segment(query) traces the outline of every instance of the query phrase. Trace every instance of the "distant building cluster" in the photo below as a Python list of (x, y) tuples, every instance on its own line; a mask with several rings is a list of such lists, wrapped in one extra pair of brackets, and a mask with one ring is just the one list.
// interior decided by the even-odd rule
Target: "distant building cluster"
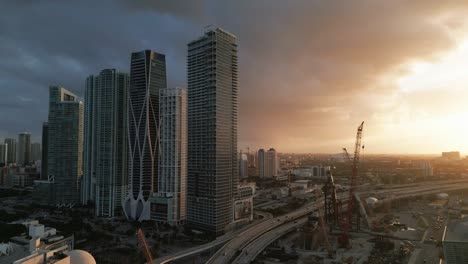
[(41, 179), (41, 169), (42, 165), (41, 158), (41, 143), (31, 143), (31, 134), (27, 132), (24, 132), (19, 134), (17, 139), (13, 138), (5, 138), (0, 145), (0, 186), (9, 187), (29, 187), (33, 186), (34, 181)]
[(452, 151), (448, 152), (442, 152), (442, 158), (449, 160), (459, 160), (461, 159), (460, 152), (456, 151)]
[(12, 138), (5, 138), (3, 142), (4, 143), (0, 143), (0, 167), (16, 166), (20, 167), (24, 167), (30, 165), (35, 165), (36, 162), (41, 161), (42, 152), (41, 151), (41, 144), (36, 142), (32, 143), (31, 140), (31, 134), (27, 132), (23, 132), (18, 135), (18, 139)]
[[(31, 142), (31, 133), (20, 133), (17, 139), (8, 138), (0, 145), (1, 185), (32, 186), (35, 202), (48, 205), (72, 207), (79, 204), (94, 206), (96, 217), (112, 217), (123, 214), (130, 220), (152, 220), (173, 225), (187, 224), (194, 229), (215, 235), (222, 235), (232, 222), (238, 221), (240, 216), (252, 220), (251, 200), (239, 184), (239, 177), (247, 177), (250, 170), (259, 167), (248, 153), (239, 154), (237, 150), (238, 82), (237, 40), (235, 36), (219, 28), (210, 28), (199, 38), (188, 43), (187, 76), (187, 88), (167, 88), (166, 55), (149, 50), (131, 53), (130, 73), (120, 72), (114, 69), (105, 69), (95, 75), (89, 75), (85, 82), (85, 94), (83, 99), (61, 86), (50, 86), (49, 91), (49, 112), (47, 121), (42, 124), (42, 144)], [(278, 172), (278, 162), (275, 149), (270, 149), (262, 160), (262, 177), (275, 177)], [(240, 202), (245, 213), (239, 213)]]

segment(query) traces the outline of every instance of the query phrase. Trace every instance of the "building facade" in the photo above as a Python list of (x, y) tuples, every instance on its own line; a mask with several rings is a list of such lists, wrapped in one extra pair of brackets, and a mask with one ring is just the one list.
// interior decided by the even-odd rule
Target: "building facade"
[(265, 177), (274, 177), (278, 176), (279, 164), (276, 150), (274, 148), (270, 148), (266, 154), (265, 167)]
[(193, 228), (217, 236), (223, 234), (228, 226), (233, 220), (233, 205), (237, 192), (238, 181), (237, 140), (237, 41), (235, 36), (219, 28), (207, 30), (204, 35), (188, 44), (188, 165), (188, 187), (187, 208), (188, 224)]
[(259, 177), (264, 178), (262, 177), (266, 177), (265, 170), (265, 166), (266, 154), (264, 149), (259, 149), (258, 152), (257, 159), (258, 167), (257, 165), (259, 172)]
[(17, 142), (16, 144), (16, 139), (12, 138), (5, 138), (4, 142), (7, 146), (8, 144), (7, 160), (7, 164), (16, 163), (16, 148)]
[(131, 62), (130, 83), (128, 95), (128, 165), (129, 191), (124, 201), (123, 206), (124, 212), (127, 218), (141, 221), (150, 219), (150, 196), (158, 190), (158, 168), (159, 146), (158, 132), (159, 120), (159, 90), (167, 88), (165, 55), (148, 50), (143, 51), (132, 53), (131, 58)]
[(31, 146), (31, 161), (33, 162), (41, 160), (41, 154), (42, 156), (41, 148), (41, 144), (39, 143), (32, 143)]
[(458, 219), (450, 222), (444, 229), (442, 240), (442, 245), (444, 256), (444, 263), (451, 264), (468, 263), (468, 240), (466, 235), (468, 228), (468, 221), (465, 219)]
[(158, 192), (151, 200), (151, 218), (159, 222), (167, 223), (171, 225), (179, 225), (185, 223), (186, 219), (186, 191), (187, 169), (187, 89), (178, 88), (174, 89), (161, 89), (159, 98), (160, 108), (160, 152), (158, 182)]
[(91, 75), (86, 79), (85, 98), (84, 135), (84, 162), (82, 186), (82, 204), (94, 203), (96, 216), (112, 217), (116, 215), (121, 208), (123, 200), (128, 191), (127, 178), (127, 157), (128, 153), (127, 132), (127, 99), (129, 80), (128, 74), (118, 72), (114, 69), (105, 69), (98, 75)]
[(48, 126), (48, 180), (53, 182), (53, 204), (62, 204), (71, 205), (80, 202), (80, 182), (82, 173), (83, 135), (83, 103), (78, 100), (77, 96), (64, 88), (56, 86), (50, 86)]
[(0, 164), (6, 165), (7, 163), (8, 148), (8, 144), (0, 144)]
[(247, 153), (244, 153), (240, 152), (239, 157), (239, 176), (242, 178), (246, 178), (249, 176), (248, 171), (248, 158)]
[(41, 167), (41, 179), (44, 180), (48, 178), (48, 130), (48, 123), (46, 122), (44, 122), (42, 128), (42, 148)]
[(22, 166), (28, 165), (31, 161), (31, 134), (26, 132), (19, 134), (18, 139), (17, 160), (17, 164), (24, 165)]

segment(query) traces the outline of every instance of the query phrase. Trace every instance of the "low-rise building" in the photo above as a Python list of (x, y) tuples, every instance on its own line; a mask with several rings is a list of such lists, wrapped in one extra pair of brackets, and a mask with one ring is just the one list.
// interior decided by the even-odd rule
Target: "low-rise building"
[(27, 228), (28, 232), (17, 236), (11, 237), (8, 243), (0, 244), (1, 251), (0, 258), (0, 263), (26, 264), (39, 263), (75, 264), (82, 263), (88, 264), (89, 263), (93, 264), (94, 262), (79, 262), (80, 258), (75, 258), (76, 262), (68, 253), (73, 252), (74, 244), (74, 237), (70, 236), (66, 237), (54, 228), (45, 226), (41, 224), (36, 220), (22, 220), (11, 223), (14, 224), (19, 224), (23, 225)]
[(256, 189), (256, 185), (253, 181), (252, 183), (240, 183), (238, 186), (238, 198), (234, 202), (234, 222), (243, 221), (253, 221), (253, 197), (255, 194)]
[(455, 221), (451, 223), (445, 227), (444, 233), (442, 241), (443, 251), (446, 264), (451, 264), (468, 263), (468, 220), (464, 219), (460, 219), (462, 220)]
[(39, 180), (40, 176), (40, 171), (37, 167), (33, 166), (19, 167), (15, 166), (6, 167), (2, 168), (2, 172), (0, 174), (0, 185), (6, 187), (32, 187), (35, 180)]
[(325, 178), (330, 172), (330, 166), (323, 166), (319, 165), (317, 166), (313, 166), (306, 168), (295, 169), (291, 171), (293, 174), (302, 177), (321, 178)]

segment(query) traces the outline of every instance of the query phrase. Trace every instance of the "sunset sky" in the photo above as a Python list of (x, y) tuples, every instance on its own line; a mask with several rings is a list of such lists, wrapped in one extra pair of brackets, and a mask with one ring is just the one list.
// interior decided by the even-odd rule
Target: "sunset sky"
[(237, 35), (239, 44), (239, 148), (275, 147), (279, 152), (340, 152), (341, 147), (352, 147), (356, 128), (361, 121), (365, 121), (364, 141), (367, 153), (435, 153), (452, 150), (468, 153), (468, 1), (413, 0), (321, 1), (303, 0), (170, 1), (144, 0), (62, 1), (56, 0), (30, 1), (1, 1), (0, 6), (0, 137), (17, 136), (20, 131), (31, 131), (35, 141), (40, 140), (41, 124), (48, 117), (48, 85), (61, 85), (83, 96), (85, 77), (108, 67), (129, 72), (130, 52), (149, 49), (166, 54), (169, 87), (186, 86), (186, 44), (201, 35), (206, 25), (218, 26)]

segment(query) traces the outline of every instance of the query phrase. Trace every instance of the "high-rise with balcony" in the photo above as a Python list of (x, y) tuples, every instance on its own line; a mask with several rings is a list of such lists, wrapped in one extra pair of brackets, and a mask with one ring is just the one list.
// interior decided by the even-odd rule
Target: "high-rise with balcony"
[(80, 182), (82, 173), (83, 135), (83, 103), (78, 100), (77, 96), (64, 88), (56, 86), (50, 86), (48, 126), (48, 179), (53, 185), (53, 193), (51, 203), (58, 205), (70, 205), (79, 203), (80, 199)]
[(237, 50), (236, 37), (220, 28), (206, 30), (204, 35), (188, 44), (188, 185), (187, 210), (188, 224), (193, 228), (217, 236), (223, 234), (228, 226), (233, 220), (233, 204), (237, 194), (238, 183), (237, 138)]
[(17, 159), (17, 163), (24, 166), (29, 164), (31, 161), (31, 134), (26, 132), (24, 132), (19, 134), (18, 139)]
[(85, 90), (84, 143), (84, 158), (82, 188), (82, 200), (83, 204), (90, 202), (94, 203), (96, 216), (111, 217), (116, 216), (121, 208), (124, 197), (127, 193), (127, 124), (127, 99), (129, 80), (128, 74), (119, 72), (114, 69), (106, 69), (101, 71), (99, 75), (91, 75), (87, 78)]
[(160, 152), (158, 182), (158, 191), (156, 195), (151, 198), (151, 218), (159, 222), (166, 223), (173, 225), (179, 225), (185, 223), (186, 219), (186, 195), (187, 161), (187, 94), (186, 89), (179, 88), (173, 89), (164, 89), (160, 90), (159, 102), (160, 106)]
[(151, 215), (150, 197), (158, 190), (158, 168), (159, 146), (158, 132), (159, 120), (159, 90), (167, 88), (166, 79), (166, 66), (165, 55), (154, 52), (150, 50), (144, 50), (144, 51), (132, 53), (131, 58), (131, 62), (130, 83), (128, 95), (128, 165), (129, 191), (123, 203), (124, 212), (127, 218), (141, 221), (150, 219)]

